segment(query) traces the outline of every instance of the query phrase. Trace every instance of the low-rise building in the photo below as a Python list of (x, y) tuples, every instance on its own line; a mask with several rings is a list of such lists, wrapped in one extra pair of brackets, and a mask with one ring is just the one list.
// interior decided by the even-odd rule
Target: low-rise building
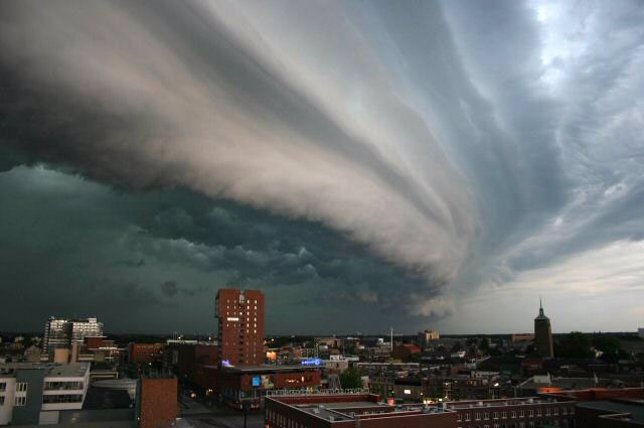
[(214, 387), (214, 393), (220, 397), (221, 401), (235, 408), (241, 409), (244, 401), (250, 402), (250, 408), (260, 408), (263, 397), (271, 391), (288, 390), (314, 390), (319, 388), (321, 383), (321, 370), (317, 367), (309, 367), (301, 366), (259, 366), (217, 367), (212, 369), (218, 370), (216, 377), (216, 383)]
[(563, 427), (575, 427), (575, 400), (564, 398), (560, 399), (536, 397), (526, 398), (492, 400), (470, 401), (457, 401), (445, 403), (445, 407), (457, 413), (457, 428), (475, 428), (483, 426), (496, 427), (504, 426), (510, 428), (517, 428), (522, 427), (529, 428), (553, 425)]
[(377, 395), (362, 392), (344, 393), (332, 393), (304, 394), (300, 392), (294, 391), (283, 395), (278, 394), (267, 396), (265, 403), (265, 427), (270, 428), (288, 428), (292, 427), (305, 428), (396, 428), (400, 427), (411, 428), (454, 428), (456, 424), (456, 412), (446, 409), (421, 405), (393, 406), (380, 402)]
[(128, 359), (129, 363), (139, 364), (160, 363), (163, 359), (165, 344), (163, 343), (136, 343), (132, 342), (128, 344)]
[(60, 411), (81, 409), (88, 389), (90, 368), (88, 363), (80, 363), (63, 365), (51, 364), (16, 363), (7, 363), (0, 366), (0, 425), (39, 424), (45, 424), (58, 423)]

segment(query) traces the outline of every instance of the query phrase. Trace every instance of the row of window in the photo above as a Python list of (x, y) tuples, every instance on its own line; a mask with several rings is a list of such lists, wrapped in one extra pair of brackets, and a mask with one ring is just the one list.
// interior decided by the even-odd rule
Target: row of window
[[(43, 404), (58, 403), (80, 403), (83, 399), (81, 394), (71, 394), (67, 395), (43, 395)], [(14, 406), (19, 407), (25, 406), (27, 401), (27, 396), (15, 396), (14, 399)], [(0, 396), (0, 406), (4, 405), (6, 400), (6, 396)]]
[[(535, 416), (540, 417), (544, 415), (549, 416), (553, 415), (557, 417), (560, 413), (563, 415), (574, 415), (574, 407), (551, 407), (547, 407), (542, 411), (541, 407), (536, 410), (528, 410), (527, 414), (530, 419)], [(491, 414), (488, 412), (474, 412), (474, 420), (490, 420), (490, 415), (494, 419), (508, 419), (508, 411), (496, 411)], [(509, 412), (510, 418), (522, 418), (526, 417), (526, 410), (521, 410), (517, 411), (513, 410)], [(457, 421), (461, 421), (463, 420), (468, 421), (472, 420), (472, 414), (468, 412), (457, 415)]]
[[(495, 423), (491, 425), (487, 424), (481, 425), (477, 425), (476, 428), (534, 428), (538, 426), (533, 421), (529, 421), (525, 422), (509, 423), (510, 424), (502, 423)], [(560, 426), (566, 428), (570, 426), (570, 425), (567, 419), (560, 421), (557, 419), (549, 420), (545, 422), (549, 425)], [(456, 428), (464, 428), (459, 426)], [(539, 426), (541, 426), (542, 421)]]
[(45, 382), (44, 390), (79, 390), (83, 389), (83, 382)]
[[(83, 389), (83, 382), (45, 382), (44, 390), (78, 390)], [(26, 392), (28, 388), (28, 383), (24, 382), (17, 382), (15, 388), (15, 392)], [(0, 392), (6, 391), (7, 382), (2, 382), (0, 385)]]
[(43, 395), (43, 404), (62, 403), (78, 403), (82, 402), (83, 398), (82, 394), (66, 394), (62, 395)]

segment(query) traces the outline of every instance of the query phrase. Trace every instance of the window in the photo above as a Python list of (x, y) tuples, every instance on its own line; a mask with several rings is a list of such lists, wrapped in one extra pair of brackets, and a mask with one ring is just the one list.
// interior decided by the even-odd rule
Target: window
[(481, 420), (481, 414), (480, 412), (476, 412), (475, 415), (475, 420)]
[(502, 418), (505, 419), (507, 418), (507, 411), (503, 411), (502, 414)]
[(62, 395), (43, 395), (43, 404), (56, 403), (65, 403), (82, 402), (82, 394), (66, 394)]
[(27, 390), (28, 384), (23, 382), (21, 382), (16, 384), (16, 392), (26, 392)]
[(1, 383), (0, 384), (0, 391), (5, 391), (6, 389), (6, 384), (7, 383), (3, 382)]
[(26, 396), (17, 396), (19, 397), (15, 397), (14, 404), (14, 406), (20, 407), (26, 405)]
[(5, 396), (0, 396), (0, 406), (3, 406), (5, 402)]
[(525, 412), (524, 410), (520, 410), (519, 415), (521, 418), (525, 417)]
[(528, 412), (528, 416), (530, 417), (534, 417), (534, 410), (529, 410)]
[(79, 390), (83, 389), (83, 382), (68, 381), (70, 382), (45, 382), (44, 390)]
[(470, 421), (471, 419), (470, 413), (465, 413), (465, 421)]
[(516, 418), (516, 411), (511, 411), (511, 418)]
[(493, 412), (493, 418), (495, 419), (499, 419), (499, 412)]

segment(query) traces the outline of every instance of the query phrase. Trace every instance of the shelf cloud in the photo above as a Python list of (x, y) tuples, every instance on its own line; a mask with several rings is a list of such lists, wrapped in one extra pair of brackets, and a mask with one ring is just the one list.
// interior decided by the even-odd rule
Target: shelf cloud
[[(644, 227), (643, 139), (644, 47), (643, 8), (638, 2), (582, 3), (575, 7), (547, 1), (503, 2), (481, 5), (457, 1), (412, 4), (383, 3), (162, 1), (153, 6), (127, 2), (50, 1), (45, 4), (23, 0), (3, 2), (0, 20), (1, 143), (12, 157), (0, 165), (7, 186), (28, 173), (68, 177), (71, 186), (85, 188), (75, 174), (99, 184), (91, 193), (120, 189), (135, 198), (146, 192), (190, 192), (200, 208), (208, 200), (225, 204), (202, 210), (154, 205), (155, 222), (143, 225), (141, 219), (122, 220), (128, 231), (119, 242), (135, 255), (126, 260), (129, 269), (145, 269), (150, 257), (200, 269), (226, 271), (228, 280), (261, 286), (272, 279), (289, 288), (309, 283), (307, 298), (325, 302), (356, 301), (384, 308), (398, 307), (409, 317), (449, 318), (476, 290), (524, 284), (523, 278), (557, 270), (559, 281), (566, 276), (555, 266), (580, 254), (633, 247), (613, 244), (641, 240)], [(226, 243), (224, 234), (197, 227), (212, 221), (232, 230), (258, 213), (266, 213), (263, 249), (252, 248), (252, 238)], [(131, 286), (157, 302), (194, 296), (201, 289), (191, 289), (184, 279), (165, 275), (148, 287)], [(353, 269), (351, 253), (342, 262), (325, 251), (344, 240), (356, 246)], [(297, 227), (297, 244), (286, 249), (270, 245), (290, 227)], [(333, 244), (322, 244), (301, 225), (337, 235)], [(389, 279), (363, 278), (377, 261), (383, 262)], [(329, 286), (335, 276), (341, 285)], [(45, 162), (46, 171), (33, 166)]]

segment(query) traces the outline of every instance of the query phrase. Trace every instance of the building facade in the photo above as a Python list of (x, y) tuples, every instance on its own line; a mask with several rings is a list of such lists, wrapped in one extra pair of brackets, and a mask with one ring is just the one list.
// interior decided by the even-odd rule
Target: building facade
[(215, 315), (218, 321), (219, 353), (219, 362), (225, 365), (261, 365), (265, 360), (264, 343), (264, 297), (263, 292), (256, 290), (221, 289), (217, 293), (215, 304)]
[(458, 401), (447, 403), (446, 408), (457, 412), (456, 428), (502, 428), (533, 428), (545, 426), (575, 427), (575, 401), (571, 399), (558, 399), (533, 397), (527, 398), (473, 401)]
[(103, 324), (94, 317), (83, 319), (69, 319), (54, 317), (50, 317), (45, 324), (43, 344), (43, 353), (48, 354), (53, 353), (55, 349), (66, 348), (70, 348), (74, 342), (83, 342), (86, 337), (99, 336), (103, 336)]
[(58, 348), (65, 348), (69, 346), (69, 340), (67, 326), (67, 319), (52, 317), (50, 317), (45, 324), (43, 343), (43, 352), (46, 354)]
[(58, 423), (61, 411), (81, 409), (87, 393), (89, 382), (90, 364), (82, 363), (64, 365), (48, 364), (16, 363), (8, 363), (0, 366), (0, 425), (21, 425), (54, 424)]
[(68, 325), (70, 340), (72, 342), (83, 342), (86, 336), (103, 336), (103, 323), (100, 322), (94, 317), (84, 319), (74, 319), (68, 320)]
[(551, 326), (549, 318), (545, 316), (542, 304), (540, 302), (539, 315), (535, 318), (534, 323), (535, 338), (534, 340), (536, 353), (537, 352), (541, 358), (554, 358), (554, 353)]
[(234, 408), (241, 409), (244, 402), (254, 409), (260, 408), (262, 401), (266, 395), (279, 390), (307, 390), (311, 391), (319, 389), (321, 382), (321, 371), (318, 367), (300, 366), (281, 366), (264, 366), (224, 367), (218, 368), (217, 382), (214, 391), (224, 403)]
[(176, 377), (148, 377), (144, 376), (139, 379), (137, 388), (136, 411), (136, 415), (139, 428), (157, 428), (174, 425), (178, 414), (178, 383)]

